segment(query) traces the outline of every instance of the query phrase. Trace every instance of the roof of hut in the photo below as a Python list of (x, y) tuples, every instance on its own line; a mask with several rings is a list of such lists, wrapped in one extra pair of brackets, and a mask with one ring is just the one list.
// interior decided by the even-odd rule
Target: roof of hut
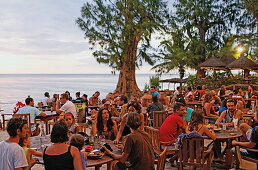
[(258, 64), (256, 63), (244, 56), (240, 56), (239, 58), (228, 65), (227, 64), (227, 68), (234, 69), (258, 69)]
[(164, 82), (173, 83), (185, 83), (188, 79), (187, 78), (185, 79), (176, 78), (172, 78), (170, 79), (160, 80), (160, 82)]
[(224, 69), (226, 67), (226, 63), (223, 62), (219, 59), (215, 57), (211, 57), (211, 58), (200, 64), (197, 66), (200, 67), (202, 69)]
[(223, 56), (222, 56), (220, 60), (226, 64), (227, 65), (231, 63), (237, 59), (233, 57), (233, 55), (228, 54)]

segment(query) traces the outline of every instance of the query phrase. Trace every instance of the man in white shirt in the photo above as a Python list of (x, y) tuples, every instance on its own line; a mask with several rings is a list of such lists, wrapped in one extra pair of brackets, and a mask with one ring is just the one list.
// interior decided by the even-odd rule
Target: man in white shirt
[(28, 165), (26, 157), (24, 150), (18, 144), (20, 138), (24, 138), (29, 132), (27, 121), (20, 118), (14, 118), (10, 119), (7, 125), (7, 131), (10, 137), (5, 141), (0, 142), (0, 170), (22, 170), (26, 167), (28, 166)]
[[(76, 119), (78, 115), (77, 114), (75, 106), (72, 102), (67, 99), (69, 99), (67, 94), (65, 93), (61, 94), (61, 96), (60, 101), (59, 99), (56, 103), (56, 113), (61, 114), (62, 112), (67, 113), (69, 112), (73, 114)], [(61, 108), (61, 104), (62, 102), (63, 106)]]

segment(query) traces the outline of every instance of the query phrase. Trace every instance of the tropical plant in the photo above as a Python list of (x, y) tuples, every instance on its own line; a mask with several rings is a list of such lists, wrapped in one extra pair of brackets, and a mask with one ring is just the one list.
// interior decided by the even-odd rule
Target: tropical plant
[(170, 72), (171, 70), (178, 69), (179, 74), (181, 79), (183, 79), (185, 72), (186, 67), (193, 67), (189, 59), (191, 54), (189, 50), (188, 49), (188, 41), (185, 36), (182, 30), (178, 29), (177, 30), (171, 31), (170, 34), (170, 39), (165, 40), (161, 42), (160, 49), (158, 57), (160, 63), (155, 65), (152, 69), (154, 69), (156, 72), (161, 74)]
[(76, 21), (79, 26), (85, 33), (85, 37), (91, 45), (91, 49), (94, 50), (93, 55), (99, 63), (104, 63), (117, 70), (120, 72), (116, 90), (122, 94), (128, 96), (137, 96), (141, 95), (141, 92), (137, 85), (135, 77), (135, 70), (142, 64), (143, 60), (152, 65), (154, 62), (147, 50), (151, 49), (150, 42), (152, 34), (156, 31), (161, 31), (166, 20), (167, 14), (166, 3), (161, 0), (93, 0), (93, 2), (89, 2), (84, 5), (81, 10), (81, 18), (78, 18)]

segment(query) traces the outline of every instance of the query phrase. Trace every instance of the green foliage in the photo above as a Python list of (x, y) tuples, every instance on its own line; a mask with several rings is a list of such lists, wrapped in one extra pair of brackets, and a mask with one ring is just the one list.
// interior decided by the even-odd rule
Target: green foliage
[[(93, 2), (87, 3), (81, 8), (81, 18), (76, 19), (76, 22), (81, 29), (85, 32), (85, 37), (91, 45), (91, 49), (94, 50), (93, 55), (99, 63), (104, 63), (115, 69), (120, 70), (123, 64), (132, 64), (138, 67), (144, 61), (152, 65), (154, 62), (147, 50), (150, 49), (150, 42), (151, 36), (155, 31), (159, 31), (163, 29), (163, 26), (166, 21), (165, 18), (167, 15), (166, 3), (161, 0), (93, 0)], [(125, 61), (132, 56), (133, 60), (129, 63)], [(141, 41), (139, 48), (138, 46), (138, 42)]]
[(158, 59), (161, 63), (160, 63), (156, 65), (151, 69), (154, 69), (158, 74), (167, 73), (171, 71), (171, 70), (178, 69), (179, 75), (180, 73), (180, 78), (184, 78), (185, 69), (188, 65), (188, 67), (193, 67), (190, 62), (189, 57), (191, 53), (187, 48), (188, 44), (187, 40), (182, 30), (178, 29), (177, 29), (170, 32), (170, 38), (161, 42)]
[[(231, 36), (233, 43), (237, 42), (251, 44), (252, 47), (257, 47), (257, 24), (254, 17), (246, 10), (242, 1), (238, 0), (176, 0), (174, 4), (176, 11), (171, 18), (171, 30), (182, 30), (188, 41), (187, 50), (191, 52), (189, 59), (195, 68), (201, 63), (205, 61), (208, 58), (214, 55), (217, 55), (221, 48), (225, 46)], [(252, 36), (256, 41), (250, 42), (252, 43), (247, 43)]]
[(148, 86), (150, 90), (151, 85), (152, 86), (154, 86), (158, 89), (162, 88), (161, 87), (160, 84), (159, 80), (160, 82), (160, 76), (158, 75), (154, 76), (150, 76), (149, 82), (149, 86)]
[(196, 76), (189, 76), (188, 78), (187, 85), (196, 87), (198, 86), (207, 85), (209, 89), (215, 89), (219, 88), (223, 85), (240, 84), (257, 84), (258, 82), (258, 77), (251, 78), (249, 81), (247, 81), (241, 77), (244, 77), (241, 75), (236, 75), (233, 77), (231, 77), (231, 73), (228, 71), (220, 73), (218, 73), (214, 72), (212, 75), (208, 76), (204, 79), (201, 79)]

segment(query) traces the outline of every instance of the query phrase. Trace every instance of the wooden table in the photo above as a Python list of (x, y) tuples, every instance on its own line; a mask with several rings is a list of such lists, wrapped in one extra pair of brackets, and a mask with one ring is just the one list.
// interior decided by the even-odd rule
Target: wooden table
[(40, 119), (39, 120), (44, 122), (45, 123), (46, 133), (47, 134), (51, 133), (50, 132), (50, 127), (49, 120), (57, 119), (59, 116), (59, 114), (54, 113), (52, 114), (48, 114), (45, 116), (36, 116), (35, 120), (36, 119)]
[[(224, 141), (226, 142), (226, 146), (222, 153), (218, 155), (221, 159), (221, 161), (224, 154), (225, 156), (225, 161), (222, 167), (229, 167), (231, 166), (232, 152), (231, 153), (232, 145), (232, 140), (235, 139), (240, 138), (242, 135), (241, 131), (237, 130), (228, 130), (224, 131), (222, 130), (219, 132), (215, 132), (217, 137), (215, 141), (216, 142), (220, 142)], [(235, 135), (232, 135), (233, 134)]]
[(14, 114), (8, 113), (4, 114), (1, 114), (3, 122), (2, 129), (5, 130), (5, 122), (9, 121), (9, 119), (6, 119), (5, 116), (10, 116), (10, 117)]
[[(100, 169), (103, 164), (107, 164), (107, 166), (108, 168), (106, 169), (111, 169), (110, 165), (111, 163), (114, 159), (112, 157), (105, 155), (103, 156), (99, 159), (89, 159), (88, 157), (87, 162), (87, 166), (85, 167), (95, 167), (95, 170), (100, 170)], [(117, 146), (113, 144), (113, 141), (109, 140), (105, 140), (105, 142), (106, 142), (110, 145), (113, 150), (112, 152), (117, 154), (121, 154), (121, 150), (120, 150), (116, 147)]]

